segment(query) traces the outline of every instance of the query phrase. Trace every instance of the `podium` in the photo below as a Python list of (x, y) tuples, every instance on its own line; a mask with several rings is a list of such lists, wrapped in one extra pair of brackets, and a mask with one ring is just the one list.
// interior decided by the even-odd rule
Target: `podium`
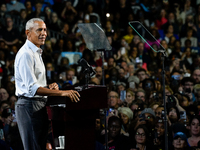
[[(65, 136), (65, 150), (95, 150), (95, 120), (99, 115), (99, 109), (107, 108), (107, 90), (106, 86), (88, 86), (88, 89), (78, 91), (81, 97), (80, 96), (80, 101), (76, 103), (71, 101), (68, 97), (48, 97), (47, 108), (48, 117), (51, 122), (52, 127), (53, 139), (57, 138), (60, 136)], [(63, 90), (72, 89), (76, 90), (76, 87), (68, 87)], [(58, 145), (54, 145), (54, 147)]]

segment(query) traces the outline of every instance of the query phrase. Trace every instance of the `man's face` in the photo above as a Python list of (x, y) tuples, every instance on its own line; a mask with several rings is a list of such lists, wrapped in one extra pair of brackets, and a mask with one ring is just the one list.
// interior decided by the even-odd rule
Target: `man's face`
[(9, 95), (5, 89), (3, 88), (1, 88), (0, 91), (0, 101), (4, 101), (8, 99)]
[(101, 67), (97, 67), (96, 70), (96, 76), (100, 81), (102, 78), (102, 68)]
[(52, 13), (52, 22), (55, 23), (58, 19), (58, 18), (56, 13)]
[(189, 89), (190, 89), (192, 93), (194, 86), (195, 85), (191, 82), (185, 82), (184, 86), (183, 84), (183, 89), (186, 93), (188, 92), (184, 90)]
[(67, 74), (67, 80), (68, 80), (72, 81), (75, 74), (74, 71), (68, 71)]
[(46, 66), (46, 70), (51, 71), (53, 71), (53, 67), (51, 63), (48, 63)]
[(165, 135), (164, 134), (165, 128), (164, 127), (164, 123), (160, 123), (158, 122), (155, 126), (156, 131), (157, 129), (158, 137)]
[(108, 61), (108, 67), (113, 67), (114, 65), (114, 59), (112, 58), (111, 57)]
[(7, 27), (12, 27), (13, 26), (13, 22), (11, 18), (7, 18), (6, 21)]
[(125, 74), (125, 73), (123, 69), (119, 69), (119, 76), (120, 78), (124, 78)]
[(108, 99), (109, 107), (116, 107), (118, 104), (118, 98), (117, 93), (113, 92), (110, 92), (108, 96), (109, 101)]
[(108, 133), (111, 138), (115, 138), (116, 136), (120, 134), (121, 127), (119, 122), (118, 121), (115, 121), (111, 122), (108, 126), (108, 128), (109, 132)]
[(134, 73), (134, 65), (129, 65), (128, 68), (128, 72), (130, 73)]
[(198, 69), (199, 70), (195, 70), (192, 75), (192, 77), (195, 81), (196, 83), (200, 83), (200, 70)]
[(42, 4), (41, 3), (37, 3), (35, 6), (37, 12), (40, 12), (42, 7)]
[(128, 67), (126, 62), (122, 62), (121, 65), (124, 69), (124, 70), (128, 70)]
[(174, 15), (173, 13), (170, 13), (168, 17), (170, 22), (173, 23), (174, 21), (175, 16)]
[(137, 75), (141, 82), (142, 81), (146, 78), (146, 75), (144, 71), (141, 71), (140, 73), (139, 71)]
[(162, 110), (164, 110), (164, 108), (162, 107), (158, 107), (157, 109), (156, 107), (155, 113), (156, 117), (161, 118), (162, 116)]
[(37, 47), (41, 47), (40, 46), (45, 44), (45, 41), (47, 34), (46, 24), (43, 22), (39, 21), (35, 21), (34, 26), (31, 30), (26, 30), (27, 39), (37, 46)]
[(136, 94), (137, 98), (138, 98), (145, 102), (145, 94), (142, 92), (137, 92), (137, 96)]

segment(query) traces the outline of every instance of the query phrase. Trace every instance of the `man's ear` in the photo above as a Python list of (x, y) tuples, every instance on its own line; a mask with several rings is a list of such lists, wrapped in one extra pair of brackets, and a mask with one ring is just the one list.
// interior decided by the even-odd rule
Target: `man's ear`
[(29, 36), (30, 32), (30, 30), (25, 30), (25, 33), (27, 37)]

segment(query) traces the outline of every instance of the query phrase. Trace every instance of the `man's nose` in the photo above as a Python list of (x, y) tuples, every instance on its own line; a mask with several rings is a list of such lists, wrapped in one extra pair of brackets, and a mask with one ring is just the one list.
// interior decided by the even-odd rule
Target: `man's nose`
[(42, 35), (47, 35), (47, 31), (46, 30), (42, 30)]

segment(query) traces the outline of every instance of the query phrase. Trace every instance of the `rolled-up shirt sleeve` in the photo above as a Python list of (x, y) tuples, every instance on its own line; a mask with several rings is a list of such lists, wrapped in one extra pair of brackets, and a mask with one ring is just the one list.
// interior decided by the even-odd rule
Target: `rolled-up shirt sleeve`
[(34, 96), (35, 95), (37, 90), (40, 86), (37, 82), (37, 79), (34, 72), (34, 57), (33, 57), (27, 53), (23, 53), (25, 54), (22, 54), (20, 59), (19, 62), (18, 66), (20, 66), (19, 69), (19, 73), (21, 77), (23, 85), (21, 85), (27, 88), (28, 89), (26, 89), (31, 96)]

